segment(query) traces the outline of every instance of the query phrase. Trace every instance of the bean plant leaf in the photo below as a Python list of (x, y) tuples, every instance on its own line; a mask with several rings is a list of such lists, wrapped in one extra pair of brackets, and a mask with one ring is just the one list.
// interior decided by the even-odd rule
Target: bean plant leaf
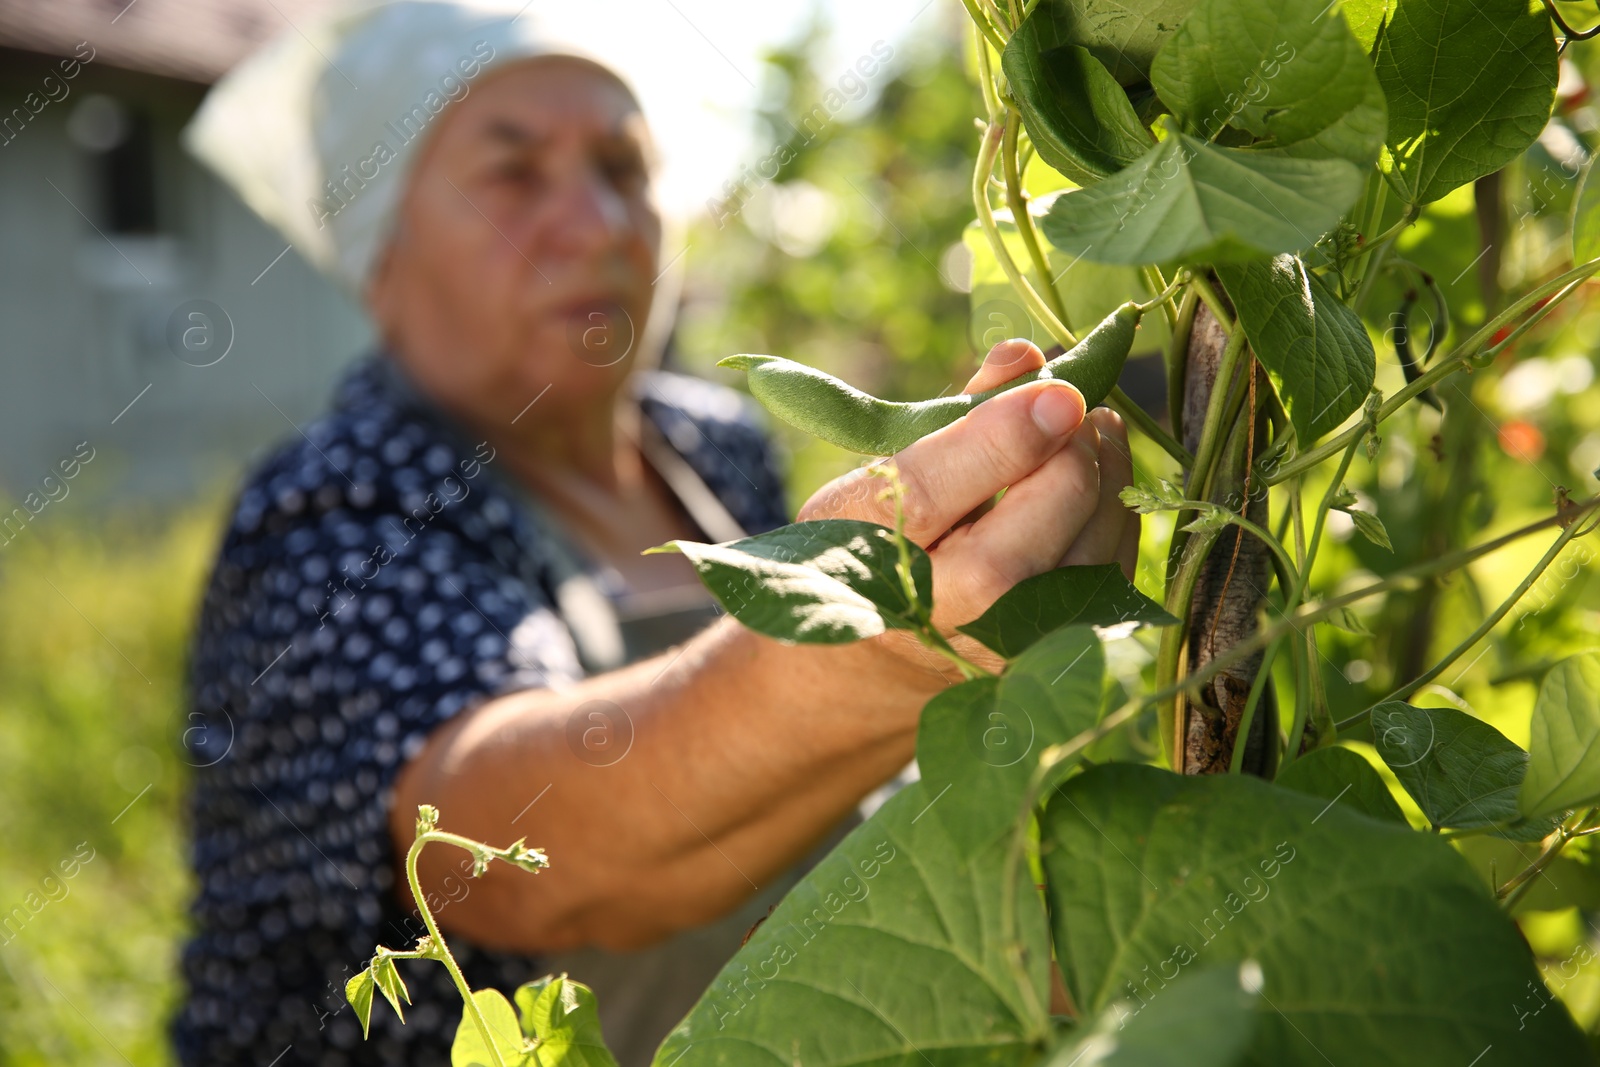
[(1148, 82), (1152, 63), (1163, 42), (1177, 30), (1196, 0), (1063, 0), (1064, 39), (1085, 47), (1110, 70), (1118, 82), (1126, 87)]
[(1072, 12), (1068, 0), (1042, 0), (1007, 42), (1001, 61), (1029, 135), (1041, 159), (1078, 184), (1090, 184), (1121, 169), (1146, 152), (1156, 142), (1133, 109), (1125, 91), (1102, 62), (1082, 46), (1071, 42)]
[(371, 971), (376, 985), (403, 1022), (405, 1017), (400, 1003), (410, 1003), (409, 991), (399, 973), (393, 958), (387, 955), (383, 955), (374, 961)]
[[(688, 557), (705, 585), (729, 613), (750, 629), (780, 640), (803, 643), (843, 643), (914, 625), (915, 615), (897, 571), (900, 558), (892, 529), (856, 520), (830, 519), (794, 524), (739, 540), (713, 545), (674, 540), (649, 552), (679, 551)], [(910, 573), (920, 604), (932, 604), (932, 565), (922, 548), (909, 544)]]
[[(920, 781), (900, 790), (800, 882), (759, 927), (655, 1055), (656, 1067), (743, 1067), (752, 1063), (803, 1064), (807, 1067), (863, 1067), (868, 1064), (920, 1064), (930, 1054), (942, 1063), (979, 1063), (1005, 1067), (1033, 1062), (1033, 1041), (1044, 1034), (1045, 1020), (1027, 1005), (1048, 1005), (1048, 951), (1028, 951), (1022, 961), (1029, 991), (1021, 991), (1005, 953), (1009, 938), (1002, 925), (1004, 841), (972, 852), (958, 846), (928, 809), (957, 799), (933, 796)], [(1026, 874), (1018, 879), (1013, 902), (1021, 944), (1043, 949), (1048, 935), (1038, 894)]]
[(1376, 354), (1362, 320), (1296, 257), (1282, 254), (1268, 262), (1219, 266), (1218, 272), (1234, 305), (1256, 357), (1265, 367), (1295, 429), (1300, 447), (1307, 448), (1363, 405), (1371, 389), (1376, 375)]
[(1408, 826), (1407, 819), (1382, 777), (1364, 757), (1349, 749), (1336, 746), (1326, 746), (1306, 753), (1293, 761), (1277, 775), (1276, 784), (1281, 787), (1346, 805), (1371, 817)]
[(1171, 626), (1179, 621), (1129, 582), (1117, 564), (1063, 566), (1019, 582), (993, 603), (979, 618), (956, 628), (1008, 659), (1018, 656), (1043, 637), (1065, 625), (1108, 626), (1132, 622)]
[(1518, 800), (1519, 811), (1530, 818), (1557, 813), (1591, 803), (1600, 797), (1600, 654), (1587, 653), (1566, 658), (1551, 669), (1542, 683), (1533, 712), (1530, 740), (1530, 762)]
[(1379, 517), (1373, 513), (1351, 508), (1346, 508), (1342, 509), (1350, 518), (1356, 530), (1364, 539), (1377, 546), (1392, 552), (1393, 546), (1386, 529)]
[(346, 996), (362, 1026), (364, 1040), (369, 1033), (370, 1017), (374, 994), (375, 984), (371, 968), (367, 967), (351, 978), (346, 985)]
[(1511, 1008), (1541, 981), (1529, 948), (1462, 857), (1446, 841), (1245, 776), (1184, 776), (1142, 765), (1104, 764), (1070, 779), (1053, 794), (1041, 822), (1041, 846), (1056, 950), (1069, 993), (1082, 1014), (1099, 1013), (1118, 998), (1157, 1003), (1195, 961), (1256, 961), (1262, 970), (1258, 1030), (1242, 1063), (1288, 1067), (1378, 1063), (1469, 1064), (1491, 1044), (1507, 1063), (1585, 1063), (1588, 1057), (1585, 1040), (1558, 1002), (1521, 1020)]
[[(521, 1067), (529, 1061), (524, 1051), (524, 1037), (515, 1012), (506, 997), (497, 990), (490, 988), (473, 991), (473, 1000), (482, 1016), (502, 1062), (509, 1066)], [(451, 1051), (451, 1067), (495, 1067), (496, 1061), (470, 1013), (464, 1006), (461, 1021), (457, 1028)]]
[(548, 977), (525, 984), (515, 992), (523, 1036), (540, 1040), (534, 1057), (539, 1067), (617, 1067), (617, 1061), (604, 1043), (595, 996), (589, 987), (564, 976)]
[(1138, 265), (1185, 261), (1238, 262), (1308, 248), (1336, 224), (1361, 193), (1362, 171), (1346, 160), (1290, 158), (1266, 152), (1220, 147), (1183, 134), (1173, 134), (1125, 169), (1091, 187), (1059, 195), (1041, 224), (1047, 238), (1058, 249), (1094, 262)]
[(1376, 705), (1370, 712), (1376, 750), (1435, 828), (1474, 829), (1502, 826), (1507, 837), (1538, 840), (1555, 828), (1551, 820), (1522, 821), (1517, 799), (1528, 765), (1529, 755), (1486, 722), (1452, 708), (1418, 708), (1396, 700)]
[(1244, 130), (1260, 140), (1253, 147), (1316, 159), (1339, 158), (1365, 168), (1377, 160), (1387, 127), (1384, 98), (1367, 56), (1345, 23), (1343, 15), (1324, 0), (1201, 0), (1155, 59), (1151, 74), (1153, 86), (1190, 134), (1209, 141), (1229, 126)]
[(1575, 263), (1585, 263), (1600, 256), (1600, 180), (1593, 177), (1594, 165), (1592, 158), (1590, 163), (1585, 167), (1573, 199), (1571, 227), (1573, 259)]
[(1393, 12), (1395, 0), (1343, 0), (1340, 9), (1351, 31), (1364, 53), (1371, 53), (1384, 23)]
[(1236, 1063), (1249, 1044), (1257, 1027), (1255, 967), (1250, 965), (1213, 967), (1179, 976), (1159, 997), (1112, 1002), (1086, 1035), (1070, 1034), (1068, 1040), (1045, 1060), (1045, 1067), (1225, 1067)]
[(1105, 662), (1102, 646), (1090, 628), (1072, 625), (1052, 633), (1020, 655), (1000, 678), (979, 678), (943, 692), (925, 706), (917, 735), (917, 758), (925, 789), (941, 800), (932, 810), (959, 846), (970, 851), (1012, 831), (1022, 809), (1029, 780), (1044, 749), (1069, 740), (1094, 726), (1099, 718)]
[(1522, 0), (1476, 0), (1468, 4), (1447, 0), (1398, 0), (1378, 38), (1372, 60), (1389, 109), (1387, 145), (1381, 165), (1406, 201), (1416, 204), (1433, 202), (1454, 189), (1497, 170), (1529, 148), (1546, 124), (1554, 102), (1558, 63), (1551, 21), (1542, 6)]

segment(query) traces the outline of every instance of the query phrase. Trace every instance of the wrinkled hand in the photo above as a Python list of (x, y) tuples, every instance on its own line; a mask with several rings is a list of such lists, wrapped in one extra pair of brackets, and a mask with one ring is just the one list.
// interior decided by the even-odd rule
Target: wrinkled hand
[[(1117, 414), (1103, 407), (1085, 415), (1082, 395), (1066, 382), (1046, 381), (1021, 386), (990, 399), (956, 422), (925, 437), (892, 458), (902, 484), (906, 537), (928, 551), (933, 564), (934, 622), (970, 660), (995, 669), (1000, 661), (952, 629), (977, 617), (1017, 582), (1060, 566), (1117, 562), (1131, 580), (1138, 552), (1139, 516), (1123, 506), (1117, 494), (1132, 481), (1132, 467), (1126, 429)], [(894, 526), (894, 501), (885, 495), (886, 482), (865, 468), (847, 473), (819, 489), (800, 509), (799, 521), (845, 517)], [(1037, 345), (1015, 338), (995, 345), (963, 391), (977, 393), (1043, 366), (1045, 359)], [(935, 659), (908, 634), (891, 632), (876, 640), (900, 656), (932, 669)], [(939, 662), (939, 673), (949, 680), (948, 664)]]

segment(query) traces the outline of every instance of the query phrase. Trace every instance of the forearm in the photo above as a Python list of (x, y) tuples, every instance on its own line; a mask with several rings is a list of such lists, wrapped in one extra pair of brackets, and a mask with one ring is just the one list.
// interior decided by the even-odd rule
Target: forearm
[[(496, 867), (441, 916), (443, 924), (485, 943), (527, 951), (599, 943), (622, 948), (710, 919), (742, 899), (805, 851), (867, 791), (911, 758), (917, 712), (940, 683), (931, 675), (864, 646), (782, 646), (723, 620), (682, 649), (560, 691), (527, 691), (490, 701), (442, 728), (406, 768), (396, 786), (391, 828), (397, 845), (408, 844), (417, 803), (437, 805), (445, 828), (497, 845), (521, 836), (550, 853), (552, 868), (536, 877)], [(616, 705), (632, 724), (633, 742), (625, 757), (608, 766), (594, 766), (568, 740), (568, 720), (596, 699)], [(460, 861), (446, 848), (425, 852), (420, 869), (425, 892)]]

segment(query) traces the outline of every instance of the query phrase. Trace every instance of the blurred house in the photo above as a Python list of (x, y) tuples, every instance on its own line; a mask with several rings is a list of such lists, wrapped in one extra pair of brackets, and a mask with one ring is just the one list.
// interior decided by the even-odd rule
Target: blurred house
[[(82, 487), (93, 500), (175, 499), (228, 478), (251, 453), (317, 414), (341, 365), (366, 347), (370, 332), (356, 308), (182, 151), (177, 138), (211, 82), (263, 41), (313, 14), (326, 0), (0, 0), (0, 391), (0, 497), (8, 514), (32, 492), (31, 512)], [(0, 545), (19, 535), (12, 521)]]

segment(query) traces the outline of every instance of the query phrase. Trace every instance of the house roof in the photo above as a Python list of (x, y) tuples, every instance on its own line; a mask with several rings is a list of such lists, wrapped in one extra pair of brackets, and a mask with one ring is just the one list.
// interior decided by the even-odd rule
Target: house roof
[(10, 0), (0, 6), (0, 46), (60, 56), (71, 56), (83, 41), (95, 49), (95, 62), (129, 70), (162, 75), (208, 85), (264, 41), (330, 5), (328, 0)]

